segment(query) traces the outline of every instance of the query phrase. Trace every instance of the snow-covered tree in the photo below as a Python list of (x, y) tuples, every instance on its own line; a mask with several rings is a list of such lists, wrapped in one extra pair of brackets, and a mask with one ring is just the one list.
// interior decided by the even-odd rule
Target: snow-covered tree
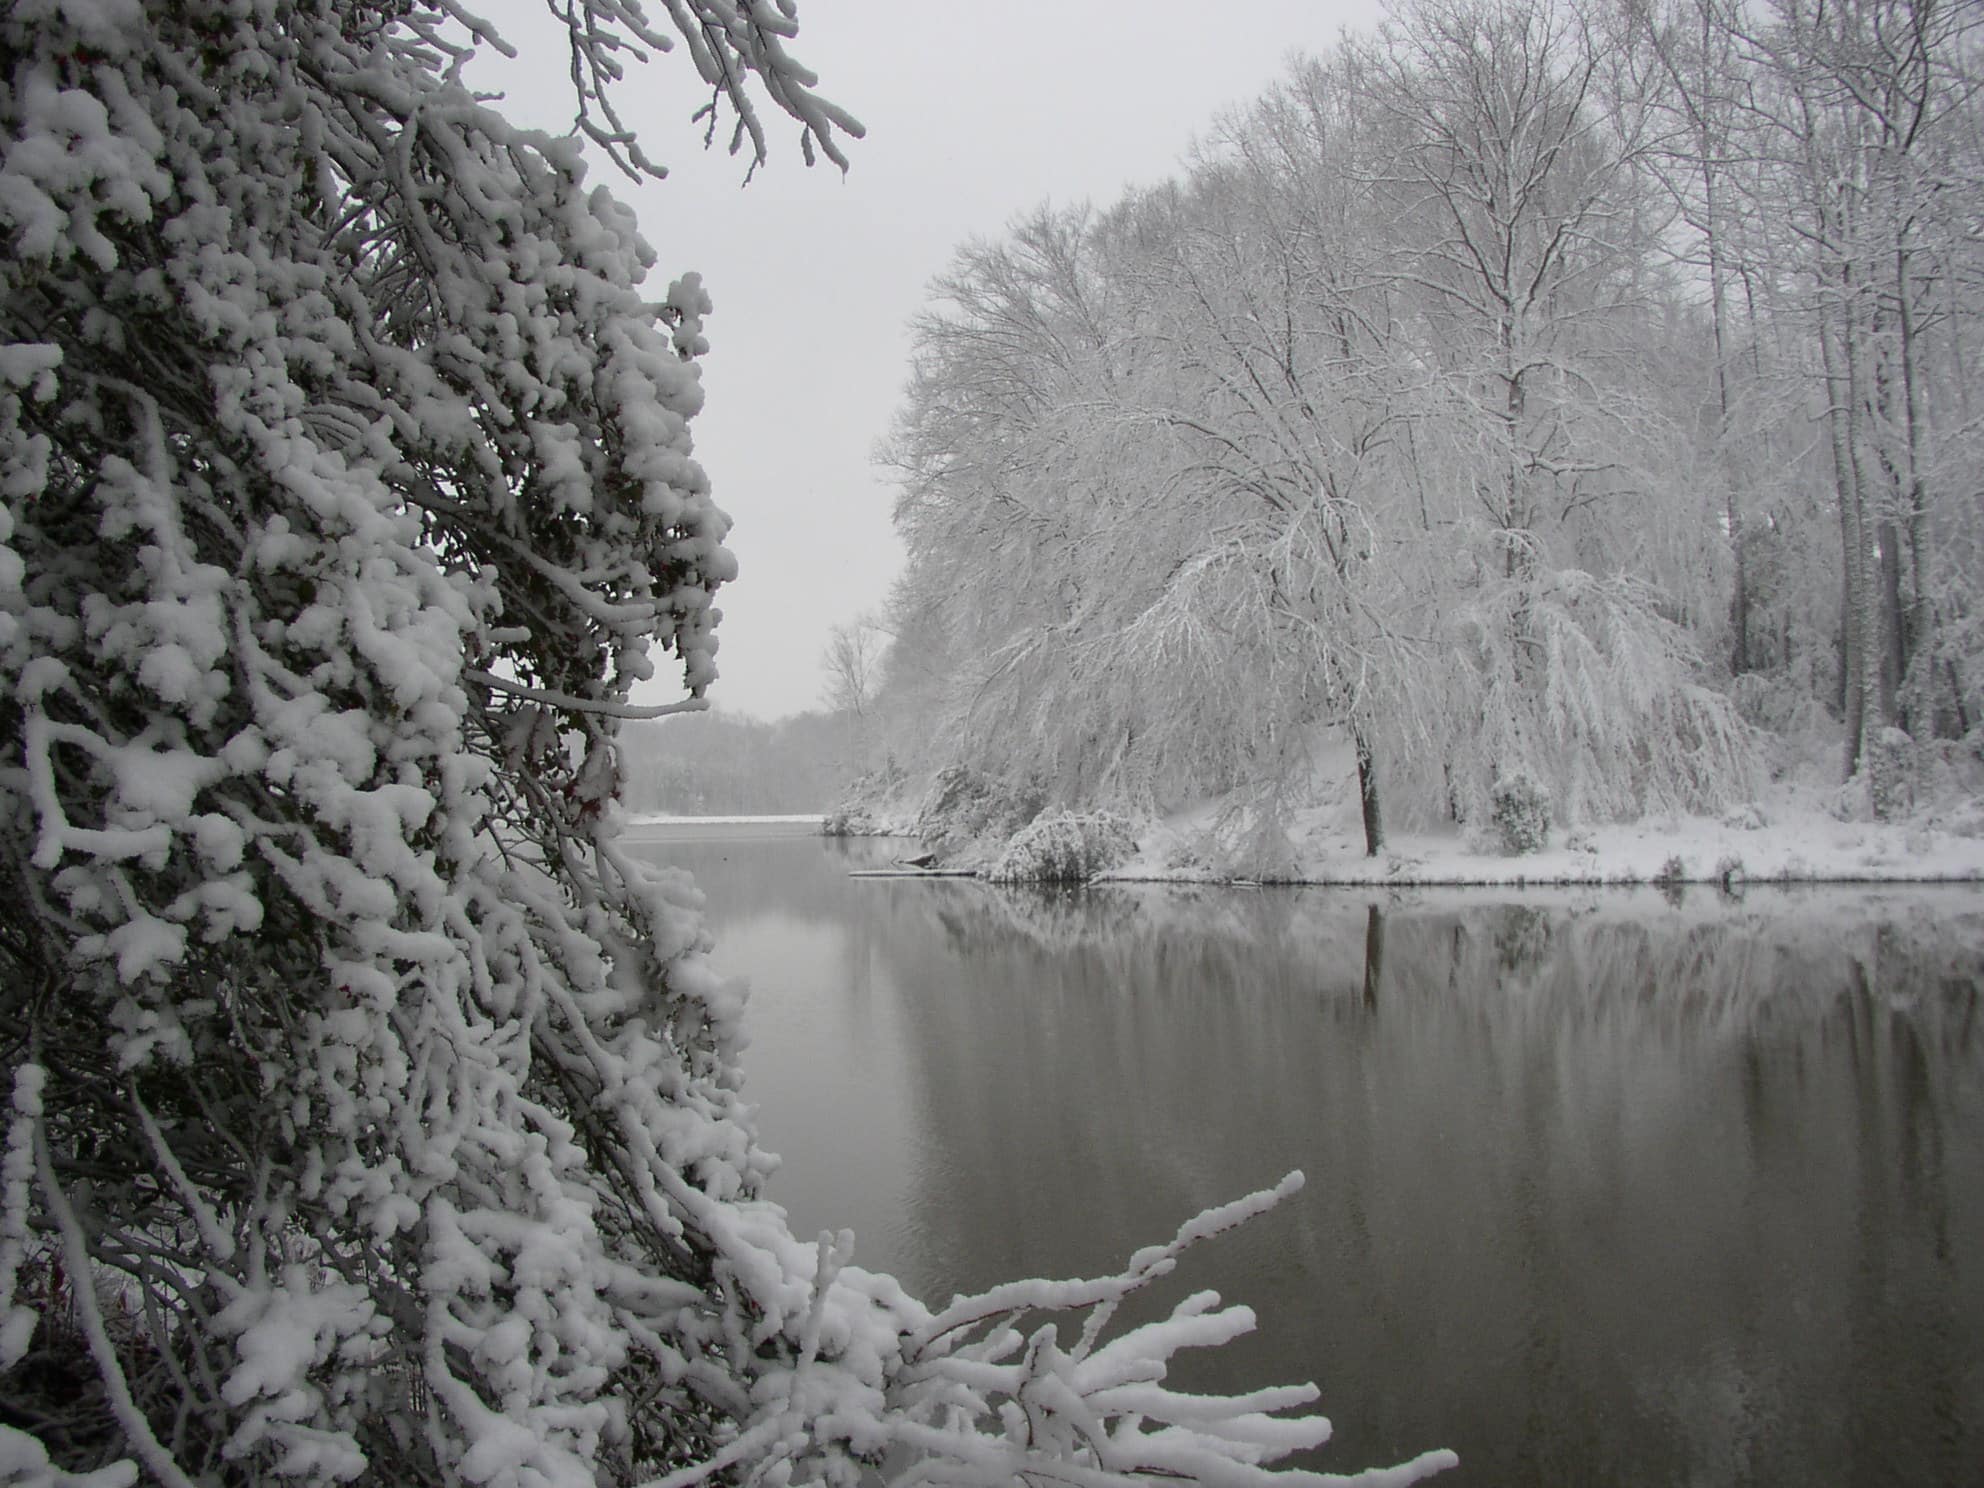
[[(1202, 1295), (1160, 1321), (1104, 1337), (1118, 1300), (1171, 1269), (1181, 1246), (1267, 1206), (1271, 1193), (1210, 1215), (1098, 1283), (1021, 1283), (932, 1312), (848, 1261), (847, 1236), (802, 1245), (758, 1193), (768, 1168), (740, 1099), (736, 992), (711, 975), (691, 885), (633, 862), (615, 840), (617, 723), (697, 701), (715, 676), (712, 594), (731, 574), (723, 516), (690, 449), (708, 297), (692, 273), (661, 286), (628, 211), (585, 182), (580, 143), (514, 130), (462, 85), (462, 68), (494, 34), (449, 0), (18, 0), (0, 13), (0, 1060), (0, 1483), (340, 1483), (853, 1482), (881, 1465), (911, 1481), (1003, 1483), (1034, 1471), (1098, 1486), (1162, 1476), (1240, 1485), (1328, 1433), (1301, 1388), (1210, 1400), (1165, 1389), (1164, 1360), (1251, 1324)], [(630, 0), (563, 3), (584, 138), (634, 171), (651, 169), (612, 102), (628, 59), (682, 44), (754, 160), (766, 150), (759, 89), (830, 159), (855, 129), (790, 55), (793, 4), (670, 0), (663, 32)], [(684, 704), (630, 705), (661, 659), (682, 668)], [(1045, 1308), (1083, 1313), (1077, 1337), (1017, 1319)], [(1449, 1461), (1438, 1453), (1380, 1480), (1405, 1483)]]
[(1702, 475), (1714, 443), (1697, 438), (1699, 391), (1675, 380), (1676, 356), (1714, 367), (1711, 343), (1662, 236), (1668, 209), (1654, 182), (1649, 73), (1615, 63), (1609, 12), (1577, 0), (1424, 0), (1373, 40), (1349, 40), (1216, 128), (1180, 179), (1101, 211), (1039, 212), (1004, 241), (965, 249), (918, 330), (918, 359), (896, 445), (910, 602), (944, 614), (957, 662), (952, 714), (927, 732), (982, 769), (1043, 763), (1043, 781), (1070, 803), (1119, 794), (1140, 807), (1252, 784), (1271, 808), (1285, 783), (1309, 775), (1318, 728), (1340, 729), (1354, 759), (1367, 851), (1380, 849), (1387, 794), (1411, 817), (1448, 812), (1485, 822), (1494, 781), (1522, 769), (1546, 783), (1564, 819), (1716, 804), (1751, 783), (1749, 739), (1707, 656), (1725, 652), (1728, 497)]
[(820, 660), (825, 680), (820, 697), (846, 732), (842, 749), (846, 765), (855, 775), (865, 772), (871, 762), (877, 696), (881, 683), (888, 638), (873, 616), (863, 616), (831, 626)]
[[(1417, 656), (1406, 618), (1420, 596), (1425, 533), (1405, 475), (1427, 381), (1399, 333), (1394, 222), (1371, 184), (1384, 153), (1383, 124), (1357, 97), (1359, 58), (1347, 53), (1301, 67), (1251, 109), (1228, 117), (1207, 142), (1183, 191), (1150, 193), (1133, 208), (1144, 249), (1132, 271), (1145, 287), (1147, 336), (1164, 350), (1167, 375), (1141, 393), (1140, 417), (1170, 438), (1174, 478), (1192, 499), (1170, 502), (1169, 519), (1151, 521), (1168, 578), (1124, 629), (1125, 650), (1187, 687), (1207, 673), (1234, 675), (1253, 703), (1230, 710), (1231, 725), (1251, 728), (1256, 770), (1274, 777), (1307, 763), (1294, 742), (1316, 721), (1342, 726), (1352, 741), (1368, 852), (1383, 846), (1378, 736), (1412, 706), (1398, 686)], [(1223, 639), (1170, 656), (1166, 643), (1179, 636)]]
[(1840, 563), (1840, 657), (1847, 774), (1857, 767), (1865, 742), (1887, 726), (1946, 736), (1965, 734), (1977, 718), (1975, 621), (1978, 447), (1967, 363), (1976, 350), (1976, 186), (1980, 169), (1979, 14), (1974, 6), (1892, 0), (1824, 4), (1779, 0), (1754, 18), (1735, 12), (1721, 22), (1739, 40), (1752, 82), (1750, 152), (1765, 165), (1758, 184), (1758, 210), (1781, 221), (1769, 263), (1785, 281), (1811, 365), (1809, 400), (1828, 437)]
[(1679, 295), (1659, 267), (1664, 205), (1649, 188), (1648, 165), (1659, 127), (1644, 76), (1620, 65), (1609, 11), (1587, 0), (1422, 0), (1398, 12), (1370, 46), (1368, 104), (1399, 121), (1401, 146), (1386, 176), (1401, 217), (1401, 279), (1418, 291), (1411, 314), (1437, 392), (1418, 435), (1428, 504), (1458, 567), (1446, 596), (1438, 754), (1458, 805), (1477, 818), (1495, 777), (1518, 767), (1537, 773), (1569, 816), (1631, 814), (1657, 803), (1701, 807), (1748, 786), (1747, 745), (1732, 708), (1706, 681), (1687, 600), (1721, 546), (1700, 547), (1705, 515), (1684, 461), (1691, 446), (1662, 389), (1673, 373), (1660, 354)]
[(1106, 648), (1079, 645), (1107, 627), (1096, 616), (1119, 611), (1146, 565), (1119, 561), (1160, 500), (1149, 443), (1125, 412), (1123, 392), (1151, 353), (1130, 332), (1136, 310), (1110, 260), (1118, 247), (1104, 223), (1086, 209), (1041, 209), (1021, 218), (1004, 240), (967, 244), (935, 287), (930, 308), (917, 321), (910, 388), (885, 455), (902, 487), (895, 517), (911, 559), (891, 628), (921, 653), (942, 652), (951, 671), (936, 700), (937, 731), (964, 761), (1006, 770), (1018, 759), (1072, 797), (1145, 788), (1126, 769), (1151, 710), (1163, 710), (1169, 698), (1143, 698)]

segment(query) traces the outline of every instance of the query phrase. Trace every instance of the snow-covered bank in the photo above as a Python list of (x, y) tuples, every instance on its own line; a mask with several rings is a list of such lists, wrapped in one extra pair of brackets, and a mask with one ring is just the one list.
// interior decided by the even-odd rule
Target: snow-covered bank
[[(1894, 821), (1877, 821), (1851, 791), (1807, 781), (1772, 784), (1755, 800), (1716, 817), (1650, 815), (1634, 822), (1554, 828), (1539, 851), (1510, 856), (1494, 841), (1456, 831), (1393, 831), (1381, 855), (1366, 856), (1355, 805), (1340, 791), (1267, 822), (1239, 796), (1204, 802), (1160, 820), (1137, 824), (1135, 852), (1093, 875), (1107, 881), (1228, 882), (1238, 880), (1350, 885), (1603, 885), (1772, 882), (1984, 882), (1984, 799), (1958, 795)], [(896, 835), (920, 839), (948, 866), (990, 869), (1043, 809), (984, 777), (942, 772), (936, 779), (874, 782), (826, 819), (825, 830), (846, 835)]]
[(1760, 803), (1717, 818), (1668, 816), (1555, 831), (1540, 851), (1512, 857), (1453, 833), (1396, 833), (1379, 857), (1366, 856), (1359, 831), (1335, 806), (1293, 811), (1285, 827), (1290, 854), (1285, 866), (1257, 875), (1238, 870), (1218, 806), (1205, 806), (1146, 828), (1136, 856), (1101, 877), (1145, 881), (1215, 881), (1258, 876), (1299, 883), (1501, 885), (1792, 882), (1984, 882), (1984, 803), (1974, 802), (1896, 822), (1838, 819), (1817, 792), (1781, 786)]
[(854, 783), (845, 799), (828, 815), (822, 829), (828, 835), (918, 837), (947, 867), (989, 868), (1005, 848), (1049, 808), (1048, 794), (1034, 786), (1017, 786), (969, 768), (952, 766), (924, 775), (877, 773)]

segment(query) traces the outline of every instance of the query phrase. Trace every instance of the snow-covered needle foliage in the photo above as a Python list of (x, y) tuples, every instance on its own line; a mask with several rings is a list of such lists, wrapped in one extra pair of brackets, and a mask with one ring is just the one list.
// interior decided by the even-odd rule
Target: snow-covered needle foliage
[[(1170, 1265), (1171, 1250), (1091, 1288), (1020, 1287), (934, 1317), (885, 1278), (846, 1269), (847, 1240), (802, 1245), (758, 1192), (768, 1170), (739, 1097), (737, 994), (711, 974), (693, 885), (640, 867), (615, 843), (616, 733), (631, 687), (672, 656), (693, 704), (715, 675), (712, 594), (732, 573), (724, 517), (690, 451), (708, 300), (694, 274), (650, 289), (653, 258), (623, 206), (585, 183), (577, 144), (516, 131), (463, 88), (459, 71), (491, 33), (448, 1), (20, 0), (0, 11), (0, 1060), (0, 1483), (580, 1483), (852, 1482), (883, 1460), (915, 1480), (994, 1482), (1052, 1459), (1056, 1479), (1103, 1484), (1162, 1474), (1238, 1483), (1327, 1428), (1269, 1416), (1306, 1393), (1202, 1401), (1161, 1387), (1167, 1357), (1242, 1328), (1245, 1315), (1190, 1302), (1168, 1323), (1063, 1350), (1050, 1329), (1013, 1345), (1012, 1313), (1100, 1305)], [(764, 152), (751, 77), (829, 158), (854, 126), (786, 53), (792, 5), (671, 0), (667, 14), (755, 158)], [(631, 3), (567, 5), (583, 134), (634, 170), (645, 168), (607, 93), (628, 57), (667, 46)]]

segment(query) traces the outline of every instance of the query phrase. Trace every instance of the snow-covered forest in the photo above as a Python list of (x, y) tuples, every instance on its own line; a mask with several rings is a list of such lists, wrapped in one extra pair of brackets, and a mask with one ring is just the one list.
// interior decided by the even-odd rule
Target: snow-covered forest
[(856, 730), (845, 716), (811, 711), (771, 723), (716, 712), (628, 725), (620, 733), (620, 803), (631, 816), (649, 813), (680, 815), (817, 813), (827, 809), (856, 755)]
[[(633, 858), (619, 839), (619, 726), (700, 703), (712, 676), (713, 593), (733, 575), (727, 521), (691, 448), (710, 301), (694, 273), (673, 278), (589, 165), (660, 174), (619, 110), (644, 67), (707, 102), (711, 132), (762, 165), (773, 124), (837, 166), (860, 131), (796, 60), (791, 0), (670, 0), (655, 22), (632, 0), (559, 0), (578, 126), (561, 138), (514, 128), (461, 80), (475, 53), (504, 43), (453, 0), (19, 0), (0, 8), (0, 1252), (0, 1482), (14, 1488), (301, 1483), (516, 1485), (923, 1482), (1270, 1483), (1270, 1465), (1328, 1437), (1306, 1385), (1211, 1397), (1166, 1386), (1167, 1360), (1253, 1326), (1209, 1292), (1117, 1322), (1118, 1304), (1169, 1273), (1186, 1247), (1269, 1207), (1299, 1179), (1212, 1211), (1097, 1281), (1019, 1282), (932, 1309), (850, 1262), (846, 1233), (801, 1240), (762, 1192), (773, 1161), (756, 1143), (738, 1061), (741, 991), (713, 974), (694, 885)], [(670, 671), (682, 699), (636, 707), (632, 689)], [(1452, 1461), (1436, 1452), (1371, 1481), (1408, 1483)]]
[(1977, 6), (1907, 0), (1401, 0), (1375, 34), (1347, 36), (1217, 123), (1176, 176), (1102, 205), (1042, 206), (958, 253), (917, 327), (914, 369), (885, 458), (909, 563), (893, 603), (878, 749), (910, 771), (963, 767), (1065, 805), (1145, 813), (1228, 792), (1277, 810), (1313, 786), (1321, 738), (1354, 777), (1366, 850), (1378, 852), (1387, 824), (1468, 829), (1527, 794), (1561, 824), (1727, 809), (1794, 764), (1863, 784), (1863, 811), (1896, 810), (1914, 780), (1974, 778), (1984, 734), (1984, 439), (1974, 370), (1984, 355), (1984, 68)]

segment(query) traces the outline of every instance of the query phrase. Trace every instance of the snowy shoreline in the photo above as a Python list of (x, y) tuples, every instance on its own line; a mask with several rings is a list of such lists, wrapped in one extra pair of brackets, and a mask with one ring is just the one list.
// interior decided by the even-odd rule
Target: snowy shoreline
[(1205, 887), (1300, 887), (1380, 889), (1628, 889), (1705, 887), (1739, 893), (1746, 888), (1961, 886), (1984, 886), (1984, 870), (1972, 869), (1957, 873), (1913, 874), (1839, 873), (1814, 868), (1797, 875), (1739, 874), (1726, 879), (1712, 876), (1636, 877), (1628, 873), (1579, 876), (1545, 873), (1494, 875), (1482, 872), (1427, 877), (1408, 868), (1393, 872), (1254, 879), (1177, 871), (1120, 869), (1099, 874), (1091, 881), (1098, 884), (1172, 884)]
[[(1942, 821), (1919, 819), (1894, 823), (1838, 820), (1819, 807), (1785, 792), (1770, 803), (1767, 819), (1755, 824), (1696, 817), (1661, 818), (1582, 828), (1533, 853), (1513, 857), (1474, 849), (1458, 835), (1398, 834), (1378, 858), (1365, 857), (1360, 839), (1324, 812), (1298, 814), (1291, 831), (1292, 860), (1287, 872), (1260, 875), (1277, 882), (1364, 887), (1417, 886), (1489, 887), (1701, 885), (1952, 883), (1984, 883), (1984, 837), (1968, 811)], [(1237, 875), (1186, 861), (1205, 827), (1189, 820), (1161, 824), (1143, 836), (1137, 855), (1101, 876), (1116, 881), (1232, 881)]]
[[(1747, 806), (1722, 817), (1655, 815), (1637, 821), (1559, 829), (1543, 849), (1514, 857), (1455, 833), (1394, 832), (1379, 857), (1366, 857), (1355, 814), (1340, 802), (1293, 810), (1282, 821), (1282, 841), (1266, 860), (1247, 850), (1250, 823), (1230, 802), (1211, 802), (1138, 828), (1136, 852), (1095, 875), (1096, 882), (1202, 884), (1263, 883), (1364, 888), (1434, 887), (1565, 888), (1780, 885), (1984, 884), (1984, 804), (1970, 799), (1888, 823), (1840, 813), (1838, 793), (1781, 783)], [(936, 843), (933, 822), (901, 806), (871, 811), (855, 824), (840, 816), (853, 835), (893, 835)], [(987, 868), (1010, 837), (998, 829), (951, 838), (945, 860), (954, 865)]]

